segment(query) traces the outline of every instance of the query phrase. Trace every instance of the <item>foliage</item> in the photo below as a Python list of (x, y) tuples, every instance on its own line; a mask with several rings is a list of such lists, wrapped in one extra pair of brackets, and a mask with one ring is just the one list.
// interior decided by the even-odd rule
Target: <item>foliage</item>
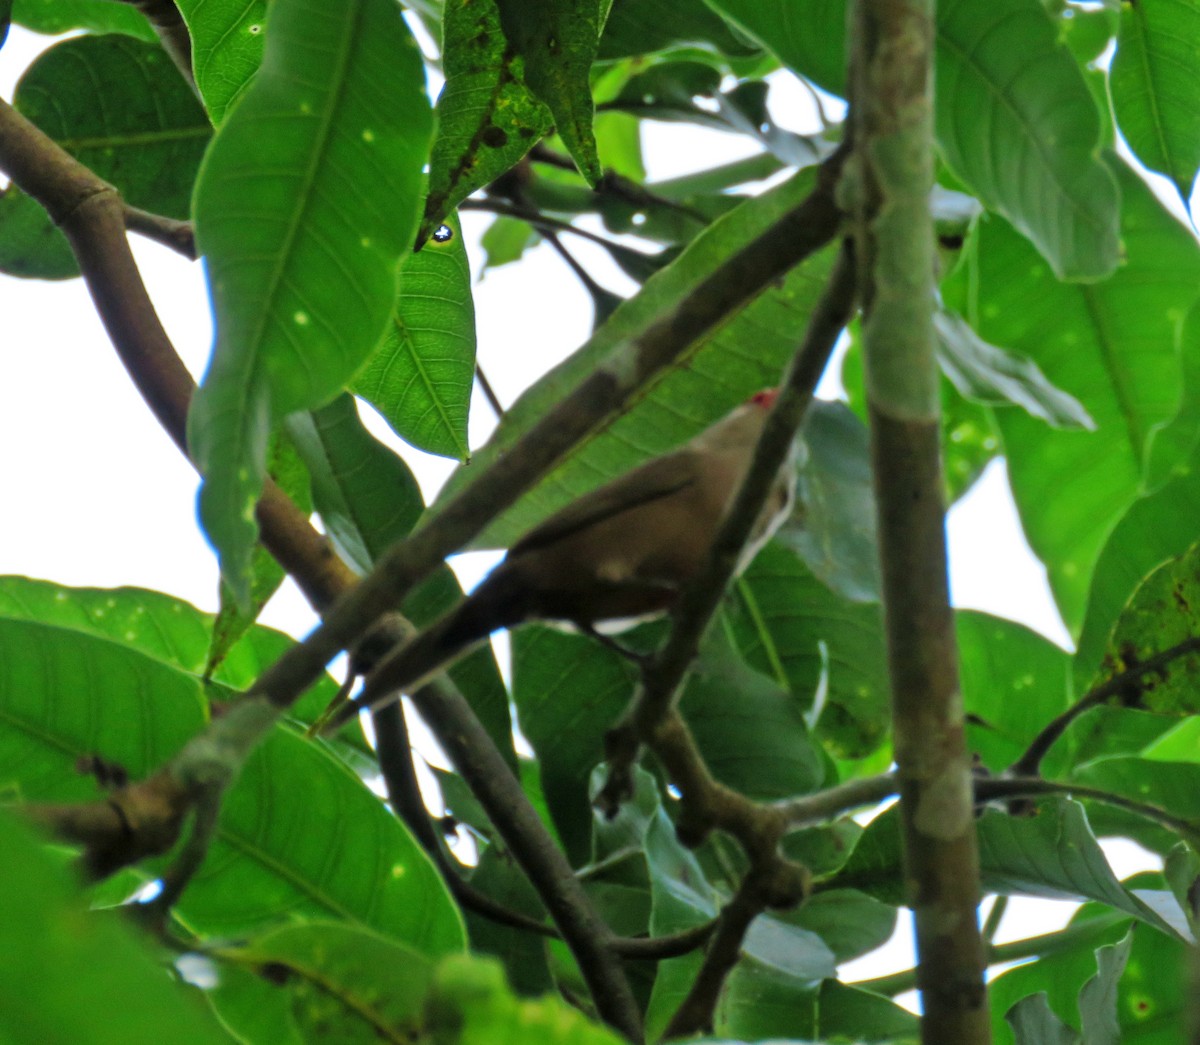
[[(405, 459), (410, 446), (460, 461), (440, 505), (514, 450), (552, 407), (596, 371), (629, 372), (635, 340), (672, 322), (681, 302), (806, 199), (844, 132), (846, 14), (842, 0), (466, 0), (398, 5), (391, 0), (178, 1), (193, 46), (194, 92), (135, 5), (106, 0), (0, 0), (0, 25), (64, 35), (24, 72), (12, 107), (144, 213), (191, 222), (208, 271), (218, 335), (188, 422), (188, 448), (204, 478), (200, 518), (222, 566), (226, 609), (218, 620), (160, 592), (63, 588), (49, 580), (0, 577), (0, 791), (15, 807), (103, 800), (102, 777), (149, 777), (224, 713), (294, 641), (252, 622), (282, 574), (260, 549), (254, 507), (269, 475), (319, 521), (339, 557), (363, 574), (428, 515)], [(1194, 6), (1175, 0), (1099, 6), (1058, 0), (947, 1), (936, 16), (936, 130), (943, 271), (936, 309), (948, 496), (957, 500), (991, 460), (1003, 457), (1024, 528), (1078, 649), (1068, 652), (1018, 624), (966, 610), (955, 617), (969, 742), (985, 786), (1045, 740), (1038, 765), (1051, 796), (989, 805), (977, 818), (984, 892), (1086, 900), (1069, 929), (1018, 945), (1027, 963), (994, 981), (992, 1025), (998, 1041), (1181, 1041), (1185, 998), (1153, 970), (1181, 965), (1192, 935), (1197, 838), (1196, 638), (1200, 255), (1194, 234), (1147, 183), (1161, 174), (1186, 208), (1200, 164)], [(621, 1039), (597, 1020), (581, 960), (560, 942), (490, 918), (442, 876), (447, 867), (495, 904), (550, 925), (541, 885), (497, 829), (496, 812), (455, 770), (438, 773), (447, 819), (478, 851), (465, 865), (376, 796), (374, 751), (356, 725), (323, 742), (303, 734), (335, 693), (325, 676), (270, 731), (224, 797), (205, 861), (153, 936), (111, 911), (168, 872), (164, 855), (82, 888), (15, 817), (0, 818), (2, 1038), (15, 1041), (248, 1041), (609, 1042)], [(884, 771), (892, 760), (887, 675), (861, 343), (852, 329), (842, 372), (848, 403), (815, 402), (803, 422), (795, 514), (730, 590), (690, 675), (679, 707), (718, 782), (758, 802), (807, 796)], [(606, 732), (631, 700), (638, 678), (630, 660), (589, 638), (534, 624), (515, 632), (510, 690), (485, 646), (450, 673), (604, 920), (622, 940), (692, 932), (719, 915), (739, 889), (748, 858), (725, 834), (679, 840), (680, 804), (660, 764), (644, 761), (633, 798), (611, 822), (594, 811)], [(913, 1042), (918, 1022), (888, 996), (908, 984), (844, 984), (836, 967), (881, 945), (906, 897), (895, 811), (859, 826), (850, 806), (789, 833), (783, 849), (812, 872), (813, 892), (800, 906), (758, 915), (713, 1006), (713, 1033), (726, 1040)], [(834, 244), (792, 267), (643, 384), (620, 416), (584, 437), (512, 506), (488, 519), (477, 544), (501, 548), (569, 500), (688, 438), (778, 376), (800, 341), (834, 265)], [(466, 432), (475, 368), (475, 315), (458, 208), (490, 211), (486, 266), (515, 265), (542, 239), (569, 250), (577, 220), (640, 288), (625, 301), (586, 278), (597, 309), (593, 336), (508, 408), (486, 446), (471, 449)], [(0, 196), (0, 272), (58, 281), (79, 275), (78, 258), (20, 170)], [(758, 153), (667, 182), (645, 182), (641, 146), (664, 120), (717, 130)], [(698, 946), (624, 965), (649, 1029), (663, 1031), (704, 962)], [(1098, 837), (1132, 837), (1167, 860), (1166, 874), (1118, 882)], [(461, 594), (444, 566), (402, 605), (417, 625), (429, 623)], [(799, 81), (820, 101), (823, 127), (773, 103)], [(374, 406), (406, 446), (386, 447), (362, 426), (354, 397)], [(648, 650), (664, 635), (651, 623), (626, 640)], [(438, 39), (432, 58), (413, 39), (418, 21)], [(1146, 673), (1138, 667), (1173, 646), (1181, 650)], [(1118, 132), (1141, 167), (1116, 153)]]

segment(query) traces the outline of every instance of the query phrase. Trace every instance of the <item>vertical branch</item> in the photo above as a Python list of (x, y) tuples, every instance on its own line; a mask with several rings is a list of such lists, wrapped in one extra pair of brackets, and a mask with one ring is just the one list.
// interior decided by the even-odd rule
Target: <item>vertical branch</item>
[(858, 156), (855, 227), (864, 315), (863, 336), (880, 541), (896, 761), (900, 788), (907, 901), (914, 910), (923, 1008), (922, 1042), (973, 1045), (991, 1040), (983, 977), (984, 953), (978, 929), (978, 855), (947, 573), (939, 435), (939, 379), (933, 350), (934, 248), (929, 199), (933, 178), (932, 107), (933, 0), (857, 0), (851, 89)]

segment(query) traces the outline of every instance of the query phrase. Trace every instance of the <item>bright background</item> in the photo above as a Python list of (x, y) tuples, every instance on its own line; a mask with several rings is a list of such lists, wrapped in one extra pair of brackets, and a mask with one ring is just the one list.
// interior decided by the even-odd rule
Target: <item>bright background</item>
[[(163, 591), (209, 611), (217, 609), (217, 563), (195, 522), (196, 475), (145, 407), (108, 342), (81, 280), (53, 283), (0, 277), (0, 327), (5, 335), (0, 361), (0, 503), (4, 504), (0, 574), (20, 574), (74, 586), (138, 586)], [(479, 362), (505, 406), (548, 368), (574, 350), (591, 332), (592, 300), (550, 247), (542, 243), (513, 266), (490, 270), (474, 287)], [(1066, 648), (1070, 643), (1047, 588), (1044, 570), (1027, 547), (1000, 462), (995, 462), (947, 517), (953, 603), (1023, 622)], [(178, 352), (198, 379), (203, 373), (213, 335), (201, 266), (155, 244), (131, 238), (147, 286)], [(744, 138), (677, 124), (654, 124), (643, 142), (649, 181), (667, 179), (758, 151)], [(1020, 898), (1010, 904), (995, 942), (1049, 932), (1066, 924), (1076, 904)], [(869, 978), (912, 967), (914, 962), (908, 918), (902, 918), (895, 937), (884, 949), (843, 967), (843, 979)], [(783, 126), (802, 133), (817, 129), (811, 99), (787, 74), (778, 74), (771, 90), (773, 117)], [(359, 407), (376, 436), (401, 449), (430, 500), (455, 465), (402, 445), (369, 407)], [(14, 27), (0, 54), (0, 95), (10, 101), (19, 75), (51, 40)], [(300, 638), (317, 622), (290, 579), (261, 616), (263, 622)], [(601, 283), (620, 294), (636, 289), (600, 249), (566, 234), (563, 241)], [(1160, 864), (1132, 842), (1103, 843), (1119, 878)], [(474, 211), (461, 214), (473, 274), (483, 269), (478, 237), (491, 219)], [(492, 554), (461, 555), (454, 563), (465, 585), (472, 586), (497, 558)], [(494, 426), (493, 414), (477, 392), (471, 415), (471, 446), (480, 446)], [(835, 399), (841, 386), (828, 376), (818, 394)]]

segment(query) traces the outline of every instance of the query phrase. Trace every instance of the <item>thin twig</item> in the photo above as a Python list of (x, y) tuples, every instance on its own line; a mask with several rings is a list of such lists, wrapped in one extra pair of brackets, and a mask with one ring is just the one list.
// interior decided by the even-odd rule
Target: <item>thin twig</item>
[[(570, 233), (581, 238), (597, 244), (607, 249), (628, 251), (632, 249), (611, 239), (575, 225), (570, 222), (548, 216), (530, 207), (523, 206), (489, 196), (482, 199), (466, 199), (459, 204), (459, 210), (471, 210), (505, 216), (524, 221), (543, 232), (550, 231)], [(653, 256), (642, 252), (634, 251), (648, 258)]]
[(787, 821), (790, 829), (797, 829), (864, 806), (877, 804), (896, 794), (897, 781), (893, 772), (872, 777), (851, 780), (811, 795), (778, 803), (776, 807)]
[(976, 781), (975, 796), (978, 802), (1006, 799), (1058, 795), (1101, 802), (1144, 817), (1180, 835), (1195, 845), (1200, 841), (1200, 821), (1175, 816), (1152, 804), (1132, 799), (1117, 793), (1068, 781), (1051, 781), (1038, 777), (1014, 777), (1010, 778), (984, 778)]
[(1200, 636), (1193, 636), (1155, 654), (1112, 677), (1098, 685), (1046, 725), (1031, 742), (1026, 750), (1009, 768), (1007, 774), (1013, 776), (1037, 776), (1040, 772), (1041, 764), (1049, 750), (1075, 719), (1114, 696), (1138, 690), (1137, 684), (1146, 675), (1160, 671), (1173, 661), (1200, 649)]
[(193, 224), (188, 221), (170, 218), (135, 207), (124, 203), (125, 225), (129, 230), (161, 244), (193, 261), (197, 259)]
[(768, 897), (759, 889), (755, 874), (751, 872), (745, 878), (735, 895), (721, 911), (716, 929), (701, 966), (686, 997), (670, 1021), (663, 1035), (667, 1040), (712, 1031), (715, 1010), (724, 982), (738, 961), (743, 942), (752, 922), (768, 905)]
[(505, 411), (501, 402), (495, 392), (482, 367), (477, 360), (475, 368), (476, 379), (495, 416), (498, 421), (503, 419)]

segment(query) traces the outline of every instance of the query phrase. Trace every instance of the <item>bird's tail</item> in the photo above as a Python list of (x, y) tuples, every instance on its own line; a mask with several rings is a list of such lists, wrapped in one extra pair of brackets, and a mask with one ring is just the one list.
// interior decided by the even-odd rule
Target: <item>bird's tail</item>
[(504, 612), (507, 593), (503, 581), (489, 584), (490, 577), (479, 589), (409, 641), (383, 658), (367, 676), (362, 691), (354, 700), (345, 703), (319, 726), (319, 733), (329, 736), (362, 710), (376, 710), (405, 692), (416, 688), (496, 629), (517, 622), (510, 613)]

